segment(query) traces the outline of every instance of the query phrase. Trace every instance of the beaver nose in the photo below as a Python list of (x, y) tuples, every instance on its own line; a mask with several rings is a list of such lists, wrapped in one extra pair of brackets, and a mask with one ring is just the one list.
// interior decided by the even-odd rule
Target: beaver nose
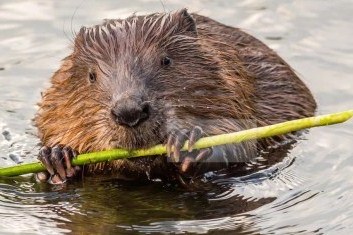
[(111, 113), (112, 111), (112, 116), (116, 123), (120, 125), (131, 127), (134, 127), (146, 120), (148, 119), (150, 110), (148, 103), (144, 103), (138, 104), (137, 102), (131, 101), (125, 101), (124, 103), (120, 102), (112, 108)]

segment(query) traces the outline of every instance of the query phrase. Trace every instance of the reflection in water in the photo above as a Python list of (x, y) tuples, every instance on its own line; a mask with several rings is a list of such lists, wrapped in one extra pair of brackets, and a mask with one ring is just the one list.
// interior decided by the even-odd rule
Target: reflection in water
[[(221, 234), (245, 233), (249, 234), (268, 233), (286, 234), (291, 233), (335, 233), (350, 234), (353, 230), (353, 181), (351, 176), (353, 171), (352, 138), (353, 123), (349, 122), (337, 126), (313, 129), (290, 149), (290, 145), (270, 150), (251, 164), (241, 166), (231, 174), (209, 174), (195, 182), (194, 188), (186, 189), (156, 182), (148, 185), (100, 178), (89, 178), (64, 186), (54, 186), (34, 183), (30, 176), (0, 179), (0, 233), (34, 233), (38, 234), (91, 233), (124, 233), (128, 234), (160, 232), (187, 232)], [(68, 53), (72, 29), (77, 30), (80, 25), (92, 25), (104, 18), (125, 17), (136, 11), (142, 13), (164, 10), (159, 1), (84, 1), (81, 5), (75, 2), (34, 0), (29, 2), (15, 1), (0, 1), (0, 138), (0, 167), (22, 162), (30, 162), (35, 160), (38, 149), (35, 131), (31, 123), (41, 91), (48, 86), (48, 78), (59, 65), (61, 59)], [(352, 77), (352, 19), (353, 5), (347, 0), (338, 2), (300, 1), (226, 1), (163, 1), (167, 10), (188, 6), (191, 11), (195, 11), (234, 26), (239, 26), (263, 40), (287, 60), (310, 87), (319, 103), (319, 114), (353, 108)]]

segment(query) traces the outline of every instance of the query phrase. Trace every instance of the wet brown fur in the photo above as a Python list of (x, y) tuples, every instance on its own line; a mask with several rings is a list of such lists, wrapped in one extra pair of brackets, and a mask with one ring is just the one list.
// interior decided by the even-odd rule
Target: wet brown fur
[[(121, 147), (130, 149), (149, 147), (159, 143), (165, 143), (168, 135), (172, 129), (190, 129), (198, 124), (209, 135), (236, 131), (247, 127), (241, 120), (249, 121), (254, 125), (266, 125), (313, 115), (316, 105), (311, 93), (286, 62), (260, 41), (238, 29), (224, 25), (204, 16), (193, 14), (189, 15), (184, 9), (176, 12), (138, 16), (134, 15), (124, 20), (107, 20), (103, 24), (87, 28), (83, 27), (76, 37), (73, 52), (65, 58), (59, 70), (53, 75), (50, 88), (45, 92), (35, 119), (43, 145), (51, 147), (57, 145), (69, 146), (81, 153)], [(172, 167), (162, 158), (151, 157), (133, 161), (123, 160), (87, 166), (89, 173), (114, 173), (130, 178), (143, 177), (156, 171), (163, 175), (168, 174)], [(110, 115), (110, 110), (117, 100), (125, 96), (132, 96), (140, 93), (152, 106), (151, 118), (134, 129), (116, 125)], [(174, 59), (171, 68), (161, 68), (160, 61), (164, 55)], [(88, 78), (90, 70), (97, 72), (97, 82), (91, 85)]]

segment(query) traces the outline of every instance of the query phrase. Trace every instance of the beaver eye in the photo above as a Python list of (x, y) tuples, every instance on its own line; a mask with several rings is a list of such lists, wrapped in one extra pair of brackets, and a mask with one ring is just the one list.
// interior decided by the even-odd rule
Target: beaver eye
[(161, 64), (161, 65), (166, 67), (171, 65), (172, 63), (172, 59), (168, 57), (164, 57), (163, 59), (162, 57)]
[(92, 84), (93, 83), (96, 81), (96, 73), (94, 72), (90, 72), (89, 75), (89, 80)]

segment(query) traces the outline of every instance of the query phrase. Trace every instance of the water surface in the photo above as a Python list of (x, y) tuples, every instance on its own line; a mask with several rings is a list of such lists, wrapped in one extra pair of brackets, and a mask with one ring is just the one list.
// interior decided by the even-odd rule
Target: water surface
[[(240, 177), (219, 177), (213, 180), (212, 186), (196, 190), (187, 190), (159, 183), (146, 185), (91, 178), (62, 187), (34, 183), (30, 176), (0, 179), (0, 234), (12, 233), (29, 234), (101, 233), (126, 234), (161, 232), (184, 233), (275, 234), (349, 234), (353, 232), (353, 156), (351, 148), (353, 143), (353, 121), (339, 125), (313, 129), (290, 150), (277, 150), (288, 152), (268, 168)], [(59, 67), (60, 62), (69, 52), (73, 34), (82, 25), (92, 25), (106, 18), (126, 17), (134, 12), (145, 13), (188, 7), (190, 11), (196, 11), (230, 25), (240, 27), (261, 39), (278, 52), (292, 66), (311, 89), (319, 105), (318, 115), (353, 108), (353, 102), (353, 29), (353, 4), (350, 0), (332, 1), (307, 0), (293, 1), (177, 1), (171, 0), (162, 2), (151, 0), (129, 1), (44, 1), (0, 1), (0, 166), (6, 166), (21, 162), (30, 162), (36, 159), (39, 141), (31, 124), (42, 89), (48, 88), (50, 75)], [(275, 159), (278, 151), (270, 154)]]

